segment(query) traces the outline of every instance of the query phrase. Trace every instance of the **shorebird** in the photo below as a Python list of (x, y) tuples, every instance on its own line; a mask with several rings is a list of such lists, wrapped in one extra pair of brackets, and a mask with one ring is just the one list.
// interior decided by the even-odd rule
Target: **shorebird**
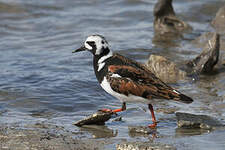
[(114, 53), (110, 50), (109, 45), (105, 38), (100, 35), (92, 35), (88, 36), (84, 43), (84, 45), (77, 49), (72, 52), (88, 51), (93, 54), (93, 64), (96, 77), (101, 86), (105, 91), (118, 99), (122, 101), (122, 107), (118, 109), (113, 110), (109, 109), (103, 109), (101, 110), (107, 112), (109, 111), (114, 113), (126, 110), (126, 102), (138, 102), (147, 104), (152, 116), (152, 121), (153, 123), (149, 125), (150, 128), (154, 128), (157, 126), (157, 122), (154, 113), (153, 107), (151, 103), (155, 98), (155, 100), (159, 99), (172, 100), (182, 102), (187, 104), (193, 102), (191, 98), (181, 93), (163, 82), (158, 78), (149, 70), (143, 65), (135, 61), (123, 56), (119, 54)]

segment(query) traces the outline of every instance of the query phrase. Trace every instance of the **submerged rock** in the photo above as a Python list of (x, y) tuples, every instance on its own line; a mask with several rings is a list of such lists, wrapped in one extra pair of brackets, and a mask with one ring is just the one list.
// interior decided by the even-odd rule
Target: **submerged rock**
[(178, 68), (175, 63), (172, 62), (165, 58), (166, 57), (155, 55), (150, 55), (150, 56), (146, 64), (147, 68), (152, 72), (159, 78), (164, 82), (167, 83), (173, 83), (178, 81), (179, 80), (185, 79), (186, 75), (186, 72), (183, 71)]
[(216, 33), (214, 33), (211, 39), (207, 41), (203, 50), (200, 55), (199, 55), (194, 59), (190, 61), (186, 64), (188, 68), (190, 68), (192, 69), (192, 73), (212, 73), (210, 72), (214, 69), (213, 68), (217, 63), (219, 59), (219, 55), (220, 41), (220, 36)]
[(177, 18), (172, 5), (172, 0), (158, 0), (154, 8), (154, 27), (155, 33), (160, 34), (171, 34), (174, 36), (178, 35), (177, 33), (185, 32), (190, 31), (192, 30), (191, 26), (186, 23), (178, 18)]
[(90, 125), (94, 125), (92, 124), (99, 125), (104, 125), (106, 121), (108, 121), (111, 117), (113, 113), (109, 112), (107, 112), (97, 111), (97, 112), (83, 119), (78, 121), (79, 122), (77, 122), (73, 124), (77, 126)]
[(225, 5), (219, 9), (215, 17), (212, 21), (211, 23), (214, 28), (215, 28), (217, 32), (221, 33), (225, 33)]
[(117, 144), (116, 148), (118, 149), (116, 150), (175, 150), (177, 149), (173, 146), (168, 144), (157, 143), (145, 142), (122, 142), (124, 143)]
[(156, 130), (154, 129), (152, 129), (146, 126), (130, 126), (128, 127), (129, 133), (129, 135), (132, 137), (138, 136), (142, 136), (151, 134), (155, 134), (156, 132)]
[(217, 120), (209, 116), (205, 115), (198, 115), (186, 113), (182, 113), (178, 112), (176, 113), (177, 123), (177, 124), (179, 128), (192, 128), (209, 129), (214, 129), (220, 127), (225, 127), (225, 125), (222, 124)]

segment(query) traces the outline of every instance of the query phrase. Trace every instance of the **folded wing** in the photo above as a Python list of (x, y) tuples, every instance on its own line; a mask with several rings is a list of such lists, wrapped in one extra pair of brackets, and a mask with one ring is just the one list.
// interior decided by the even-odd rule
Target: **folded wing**
[(139, 68), (134, 66), (124, 65), (110, 65), (108, 68), (109, 73), (107, 76), (107, 80), (110, 81), (110, 85), (113, 90), (120, 93), (128, 96), (130, 94), (143, 97), (143, 98), (150, 99), (163, 99), (179, 101), (186, 103), (190, 103), (194, 100), (182, 94), (178, 91), (165, 84), (152, 73), (145, 68), (145, 67), (140, 65)]

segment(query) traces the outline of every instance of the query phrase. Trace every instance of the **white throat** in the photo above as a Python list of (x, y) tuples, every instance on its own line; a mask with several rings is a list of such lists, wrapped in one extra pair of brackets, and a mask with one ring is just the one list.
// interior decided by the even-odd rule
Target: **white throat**
[(113, 55), (112, 51), (109, 51), (109, 53), (107, 55), (103, 56), (98, 60), (98, 65), (97, 63), (98, 68), (97, 72), (98, 70), (98, 72), (104, 67), (105, 63), (104, 61), (110, 57), (114, 56)]

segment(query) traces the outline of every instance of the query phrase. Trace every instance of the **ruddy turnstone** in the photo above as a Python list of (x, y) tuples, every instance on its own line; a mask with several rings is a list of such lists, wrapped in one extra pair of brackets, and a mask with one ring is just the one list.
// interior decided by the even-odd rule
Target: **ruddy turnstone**
[(123, 56), (119, 54), (113, 53), (109, 48), (109, 44), (103, 36), (99, 35), (90, 35), (86, 40), (83, 45), (78, 49), (73, 51), (73, 53), (88, 50), (94, 55), (93, 60), (93, 64), (96, 77), (102, 88), (108, 93), (122, 101), (122, 108), (113, 110), (108, 109), (104, 109), (101, 111), (107, 111), (118, 112), (126, 110), (126, 102), (141, 102), (147, 104), (152, 116), (152, 120), (153, 124), (148, 125), (152, 128), (156, 127), (157, 123), (151, 103), (153, 99), (164, 99), (177, 101), (185, 103), (190, 103), (194, 101), (191, 98), (183, 94), (164, 83), (143, 65), (137, 62)]

